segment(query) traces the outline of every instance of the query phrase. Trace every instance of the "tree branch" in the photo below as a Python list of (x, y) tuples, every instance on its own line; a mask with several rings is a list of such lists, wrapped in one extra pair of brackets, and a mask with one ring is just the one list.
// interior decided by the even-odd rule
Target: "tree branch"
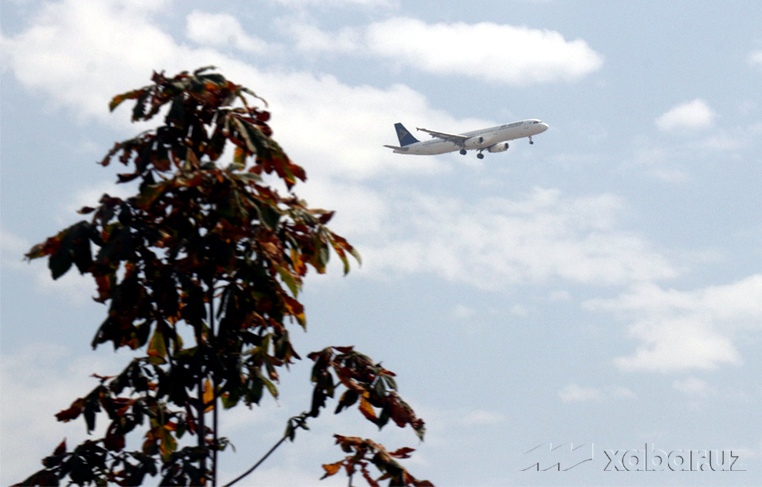
[(250, 474), (264, 462), (284, 441), (290, 438), (292, 441), (295, 436), (295, 432), (298, 427), (305, 429), (308, 429), (306, 423), (306, 419), (309, 415), (309, 413), (304, 411), (301, 415), (290, 418), (288, 422), (288, 426), (283, 436), (259, 461), (248, 470), (232, 481), (224, 485), (223, 487), (230, 487)]

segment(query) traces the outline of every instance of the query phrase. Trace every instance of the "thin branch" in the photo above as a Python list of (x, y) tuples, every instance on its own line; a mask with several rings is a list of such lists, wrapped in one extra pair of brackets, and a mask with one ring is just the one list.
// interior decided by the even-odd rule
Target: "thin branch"
[(295, 435), (295, 430), (298, 428), (308, 429), (306, 423), (306, 419), (309, 415), (309, 413), (304, 411), (301, 415), (290, 418), (288, 422), (288, 426), (283, 436), (260, 460), (249, 469), (234, 480), (224, 485), (223, 487), (230, 487), (250, 474), (264, 462), (279, 446), (289, 438), (293, 439)]
[(250, 474), (261, 464), (268, 458), (270, 454), (274, 452), (284, 441), (288, 439), (288, 435), (284, 433), (284, 435), (264, 456), (253, 466), (248, 470), (232, 481), (222, 487), (229, 487), (241, 480)]

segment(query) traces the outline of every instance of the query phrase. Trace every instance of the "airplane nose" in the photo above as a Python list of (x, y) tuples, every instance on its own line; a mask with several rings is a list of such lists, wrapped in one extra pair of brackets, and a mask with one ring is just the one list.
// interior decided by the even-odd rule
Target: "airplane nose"
[(546, 131), (549, 127), (549, 125), (545, 123), (541, 123), (539, 124), (542, 129), (541, 132), (542, 132)]

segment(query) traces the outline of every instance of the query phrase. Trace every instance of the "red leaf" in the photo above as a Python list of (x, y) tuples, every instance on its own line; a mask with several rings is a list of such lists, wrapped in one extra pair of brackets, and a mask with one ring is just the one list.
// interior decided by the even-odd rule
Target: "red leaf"
[(66, 453), (66, 440), (64, 439), (58, 446), (54, 451), (53, 454), (54, 456), (61, 455), (65, 453)]
[(63, 410), (55, 415), (58, 421), (67, 422), (76, 418), (80, 415), (85, 402), (83, 398), (80, 398), (73, 402), (70, 408)]
[(107, 450), (118, 452), (124, 448), (125, 444), (125, 438), (123, 434), (118, 433), (118, 423), (112, 423), (108, 430), (103, 442), (104, 446)]
[(403, 447), (393, 452), (389, 452), (389, 455), (398, 458), (409, 458), (411, 453), (415, 451), (416, 450), (408, 447)]

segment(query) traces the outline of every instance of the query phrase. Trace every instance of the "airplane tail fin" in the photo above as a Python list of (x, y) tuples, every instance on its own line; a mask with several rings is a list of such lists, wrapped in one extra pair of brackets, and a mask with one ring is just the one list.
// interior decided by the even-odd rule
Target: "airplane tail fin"
[(420, 142), (400, 123), (395, 123), (395, 129), (399, 140), (400, 146), (404, 147), (415, 143)]

